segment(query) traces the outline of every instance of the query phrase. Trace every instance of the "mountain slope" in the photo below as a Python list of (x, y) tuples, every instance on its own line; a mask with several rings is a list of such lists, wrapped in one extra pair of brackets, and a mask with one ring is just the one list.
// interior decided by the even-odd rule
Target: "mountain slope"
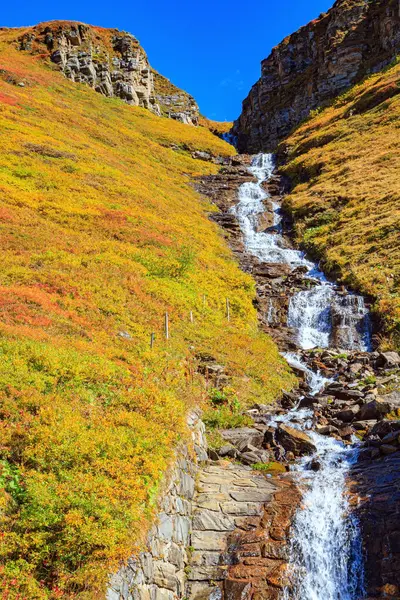
[(234, 134), (238, 137), (238, 150), (248, 152), (273, 151), (278, 143), (313, 110), (337, 96), (362, 79), (366, 74), (377, 71), (389, 63), (400, 49), (400, 16), (398, 0), (337, 0), (330, 10), (283, 40), (261, 64), (261, 76), (244, 101), (241, 115), (234, 125)]
[[(15, 47), (24, 52), (30, 53), (57, 66), (66, 77), (77, 83), (85, 83), (100, 93), (108, 97), (118, 97), (131, 105), (144, 107), (159, 115), (170, 117), (188, 124), (197, 124), (199, 109), (194, 99), (151, 68), (145, 51), (133, 34), (113, 29), (107, 29), (73, 21), (51, 21), (35, 26), (9, 30), (8, 37)], [(4, 32), (3, 39), (8, 34)]]
[(322, 257), (325, 271), (340, 277), (343, 282), (375, 299), (375, 308), (394, 344), (400, 345), (400, 157), (400, 64), (397, 63), (379, 74), (372, 76), (335, 101), (332, 106), (316, 113), (283, 142), (278, 150), (284, 164), (280, 169), (292, 181), (292, 190), (285, 203), (285, 207), (294, 216), (299, 241), (315, 256)]
[[(0, 284), (0, 482), (1, 488), (0, 588), (7, 599), (100, 598), (108, 573), (140, 546), (153, 510), (158, 487), (178, 440), (186, 438), (185, 415), (187, 409), (208, 399), (204, 380), (196, 373), (196, 355), (205, 351), (227, 367), (239, 403), (268, 402), (293, 385), (293, 379), (272, 341), (258, 332), (253, 281), (239, 270), (218, 228), (207, 217), (215, 209), (195, 192), (190, 178), (218, 171), (216, 164), (192, 159), (194, 149), (229, 157), (234, 149), (207, 131), (155, 116), (149, 111), (96, 93), (90, 87), (69, 81), (43, 57), (18, 50), (13, 29), (0, 31), (0, 225), (2, 244), (2, 264)], [(166, 342), (163, 326), (165, 311), (169, 313), (171, 337)], [(231, 321), (225, 319), (225, 298), (230, 297)], [(154, 349), (150, 350), (150, 335), (156, 334)]]

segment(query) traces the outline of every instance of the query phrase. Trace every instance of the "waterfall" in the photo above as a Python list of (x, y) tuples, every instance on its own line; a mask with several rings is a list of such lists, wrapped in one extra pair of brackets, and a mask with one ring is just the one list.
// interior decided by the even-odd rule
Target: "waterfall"
[(303, 371), (312, 395), (315, 395), (323, 389), (331, 380), (325, 377), (318, 372), (311, 370), (306, 363), (301, 360), (296, 354), (292, 353), (284, 353), (283, 355), (286, 359), (289, 364), (299, 370)]
[(313, 462), (318, 461), (320, 469), (316, 474), (309, 469), (310, 458), (303, 459), (298, 466), (301, 484), (304, 489), (302, 507), (296, 514), (292, 528), (290, 550), (289, 583), (282, 596), (283, 600), (354, 600), (362, 597), (363, 567), (361, 542), (357, 522), (351, 515), (347, 498), (344, 492), (348, 470), (357, 459), (357, 450), (347, 448), (334, 439), (309, 432), (310, 436), (317, 447), (317, 451), (312, 458)]
[(307, 265), (310, 270), (315, 266), (304, 258), (304, 253), (289, 248), (280, 232), (281, 221), (280, 208), (276, 203), (270, 203), (273, 214), (273, 220), (277, 232), (273, 234), (257, 231), (258, 218), (265, 212), (264, 201), (268, 199), (268, 195), (262, 188), (262, 182), (270, 178), (274, 169), (273, 155), (265, 154), (256, 155), (250, 168), (251, 173), (256, 177), (257, 183), (247, 182), (241, 185), (239, 189), (239, 203), (231, 209), (238, 219), (244, 239), (247, 250), (263, 262), (287, 263), (293, 266)]
[[(286, 414), (271, 418), (270, 425), (276, 426), (283, 421), (307, 432), (316, 447), (315, 454), (298, 462), (295, 468), (298, 482), (303, 491), (303, 504), (296, 514), (291, 532), (289, 570), (289, 583), (282, 594), (282, 600), (360, 600), (363, 596), (363, 558), (358, 523), (351, 514), (346, 495), (346, 479), (352, 464), (357, 460), (357, 448), (348, 448), (343, 443), (311, 431), (313, 412), (307, 409), (293, 409)], [(285, 263), (292, 267), (307, 266), (306, 277), (313, 279), (313, 288), (296, 293), (289, 301), (288, 325), (297, 331), (297, 345), (303, 349), (337, 347), (348, 349), (368, 350), (370, 346), (370, 331), (369, 316), (362, 297), (342, 290), (327, 280), (316, 264), (307, 259), (303, 252), (288, 247), (282, 233), (282, 218), (279, 204), (270, 201), (274, 225), (274, 233), (256, 231), (259, 217), (264, 211), (268, 195), (261, 184), (270, 178), (274, 169), (273, 155), (259, 154), (253, 160), (250, 170), (258, 181), (243, 184), (239, 189), (237, 206), (232, 209), (240, 224), (247, 251), (263, 262)], [(285, 357), (289, 364), (303, 371), (311, 393), (315, 395), (329, 382), (324, 376), (311, 370), (296, 353), (286, 353)], [(319, 468), (316, 472), (310, 468), (310, 461), (318, 464)], [(271, 307), (267, 319), (272, 319)]]
[(272, 176), (274, 169), (273, 154), (260, 154), (255, 157), (249, 170), (258, 182), (246, 182), (240, 186), (238, 194), (239, 202), (232, 210), (239, 222), (247, 251), (263, 262), (288, 264), (293, 267), (304, 266), (308, 269), (306, 277), (318, 281), (319, 285), (314, 286), (311, 290), (302, 291), (294, 295), (290, 301), (288, 319), (288, 325), (298, 330), (298, 345), (305, 349), (334, 346), (350, 350), (370, 350), (370, 333), (369, 316), (362, 297), (354, 294), (341, 294), (335, 285), (328, 281), (316, 264), (306, 258), (304, 253), (289, 247), (282, 233), (282, 219), (280, 207), (277, 203), (269, 201), (273, 213), (274, 233), (256, 231), (259, 218), (265, 211), (265, 202), (269, 198), (261, 184)]
[(324, 348), (329, 346), (329, 342), (332, 329), (332, 313), (331, 308), (334, 292), (330, 285), (320, 285), (310, 290), (302, 291), (298, 293), (290, 299), (288, 317), (288, 325), (298, 330), (297, 342), (299, 346), (304, 349), (310, 349), (316, 347)]

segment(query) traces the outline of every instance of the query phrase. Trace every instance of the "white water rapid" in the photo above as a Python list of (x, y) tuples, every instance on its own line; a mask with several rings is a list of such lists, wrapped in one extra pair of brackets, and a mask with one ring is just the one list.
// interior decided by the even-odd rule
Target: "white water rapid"
[(274, 215), (274, 224), (270, 231), (258, 231), (259, 218), (265, 211), (264, 201), (269, 197), (262, 187), (262, 183), (270, 178), (274, 169), (273, 154), (259, 154), (254, 159), (249, 171), (258, 179), (257, 183), (248, 182), (239, 187), (239, 203), (233, 209), (241, 227), (247, 251), (263, 262), (288, 264), (293, 267), (305, 267), (309, 270), (306, 275), (314, 284), (311, 289), (299, 292), (290, 299), (288, 325), (298, 330), (298, 343), (301, 348), (308, 349), (315, 347), (325, 348), (330, 346), (332, 336), (337, 335), (334, 346), (349, 350), (354, 349), (370, 350), (369, 316), (361, 296), (341, 292), (335, 285), (328, 281), (317, 265), (306, 258), (303, 252), (290, 248), (282, 235), (282, 219), (279, 205), (271, 202)]
[[(340, 442), (312, 431), (312, 410), (294, 408), (285, 415), (272, 418), (270, 424), (276, 426), (281, 422), (289, 423), (294, 427), (307, 431), (317, 449), (314, 455), (300, 460), (295, 467), (298, 483), (303, 492), (302, 506), (296, 514), (291, 531), (289, 570), (289, 582), (282, 595), (282, 600), (360, 600), (363, 596), (363, 559), (358, 524), (350, 512), (346, 492), (346, 479), (350, 468), (357, 458), (357, 446), (349, 447)], [(273, 155), (259, 154), (253, 160), (250, 170), (258, 182), (244, 183), (239, 190), (239, 202), (233, 210), (239, 221), (247, 250), (263, 262), (289, 264), (293, 269), (300, 266), (308, 268), (305, 276), (313, 280), (311, 289), (297, 293), (290, 299), (288, 325), (297, 331), (297, 345), (303, 349), (335, 347), (352, 350), (368, 350), (370, 346), (369, 317), (362, 297), (343, 291), (327, 280), (316, 264), (307, 259), (303, 253), (288, 246), (282, 234), (280, 206), (271, 202), (275, 225), (266, 231), (258, 231), (258, 222), (269, 196), (262, 186), (274, 173)], [(284, 355), (290, 365), (305, 371), (311, 394), (317, 394), (326, 384), (328, 380), (308, 367), (300, 357), (292, 352)], [(273, 317), (273, 308), (270, 304), (268, 319)]]

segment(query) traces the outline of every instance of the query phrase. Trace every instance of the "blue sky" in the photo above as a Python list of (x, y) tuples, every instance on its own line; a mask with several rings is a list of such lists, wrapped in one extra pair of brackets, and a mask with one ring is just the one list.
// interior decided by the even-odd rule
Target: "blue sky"
[(73, 0), (57, 3), (52, 0), (19, 1), (15, 2), (6, 1), (1, 11), (0, 26), (16, 26), (31, 25), (54, 19), (76, 20), (106, 27), (114, 27), (131, 32), (138, 38), (148, 54), (152, 66), (195, 97), (203, 114), (215, 120), (233, 120), (239, 115), (242, 101), (260, 75), (260, 61), (268, 55), (273, 47), (287, 35), (328, 9), (334, 0), (254, 0), (250, 2), (234, 0), (203, 0), (199, 2), (179, 0), (143, 0), (135, 1)]

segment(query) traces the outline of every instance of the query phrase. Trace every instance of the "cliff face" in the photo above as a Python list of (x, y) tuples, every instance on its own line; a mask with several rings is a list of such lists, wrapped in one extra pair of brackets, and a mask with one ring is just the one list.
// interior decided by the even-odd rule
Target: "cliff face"
[[(18, 38), (19, 49), (50, 57), (51, 61), (59, 66), (66, 77), (76, 82), (85, 83), (107, 97), (117, 97), (132, 105), (147, 108), (156, 114), (170, 117), (187, 124), (197, 124), (199, 109), (193, 98), (153, 71), (144, 50), (133, 35), (116, 29), (106, 29), (74, 22), (56, 21), (25, 29)], [(172, 90), (160, 91), (160, 80), (167, 82)]]
[(154, 82), (156, 102), (160, 108), (162, 115), (182, 122), (186, 124), (198, 125), (200, 113), (199, 108), (194, 98), (186, 92), (176, 86), (168, 79), (154, 71)]
[(261, 77), (253, 87), (243, 103), (242, 113), (234, 125), (233, 133), (238, 137), (238, 147), (240, 151), (252, 152), (273, 150), (278, 142), (282, 139), (314, 109), (334, 98), (369, 73), (379, 70), (391, 62), (400, 48), (400, 17), (398, 0), (338, 0), (331, 10), (287, 38), (273, 50), (270, 56), (261, 62)]

